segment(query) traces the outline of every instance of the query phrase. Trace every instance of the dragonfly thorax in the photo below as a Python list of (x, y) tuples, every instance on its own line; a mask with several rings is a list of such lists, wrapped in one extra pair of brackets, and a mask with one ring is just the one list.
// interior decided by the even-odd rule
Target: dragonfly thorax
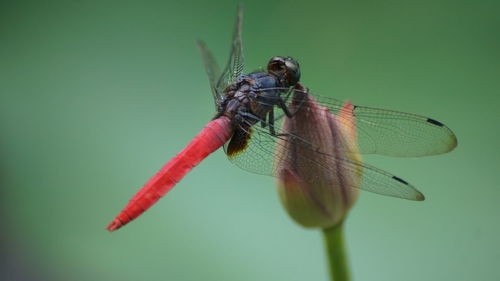
[(239, 117), (246, 119), (264, 118), (267, 113), (271, 110), (276, 102), (279, 95), (276, 90), (271, 91), (261, 90), (266, 89), (273, 89), (279, 86), (277, 79), (268, 73), (263, 72), (259, 73), (253, 73), (246, 75), (242, 75), (238, 81), (228, 86), (224, 91), (224, 98), (219, 107), (219, 112), (217, 116), (224, 115), (230, 118)]

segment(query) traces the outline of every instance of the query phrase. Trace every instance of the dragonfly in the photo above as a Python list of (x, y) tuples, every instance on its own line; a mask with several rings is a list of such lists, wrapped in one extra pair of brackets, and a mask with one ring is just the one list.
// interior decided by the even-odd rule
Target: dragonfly
[[(216, 111), (215, 116), (184, 149), (159, 170), (132, 198), (126, 206), (106, 228), (110, 231), (114, 231), (138, 217), (147, 210), (175, 186), (185, 175), (210, 154), (222, 147), (231, 162), (243, 169), (255, 173), (279, 177), (282, 164), (310, 166), (325, 174), (337, 176), (341, 166), (347, 188), (361, 189), (383, 195), (418, 201), (424, 199), (423, 194), (407, 181), (390, 173), (348, 156), (352, 152), (363, 154), (375, 154), (399, 157), (418, 157), (441, 154), (453, 150), (457, 145), (457, 138), (449, 128), (437, 120), (419, 115), (390, 110), (355, 105), (345, 106), (342, 101), (313, 93), (300, 83), (300, 65), (293, 57), (277, 56), (270, 59), (266, 70), (244, 74), (244, 62), (242, 34), (243, 9), (239, 5), (232, 39), (229, 59), (222, 70), (203, 41), (197, 42), (208, 77)], [(312, 112), (320, 110), (334, 114), (338, 123), (356, 131), (356, 143), (348, 139), (340, 140), (334, 151), (327, 151), (316, 145), (313, 137), (332, 138), (313, 131), (315, 126), (303, 128), (285, 126), (285, 122), (306, 116)], [(284, 147), (296, 147), (301, 152), (293, 157), (284, 152)], [(356, 122), (350, 122), (346, 115), (353, 117)], [(349, 179), (361, 175), (361, 180)]]

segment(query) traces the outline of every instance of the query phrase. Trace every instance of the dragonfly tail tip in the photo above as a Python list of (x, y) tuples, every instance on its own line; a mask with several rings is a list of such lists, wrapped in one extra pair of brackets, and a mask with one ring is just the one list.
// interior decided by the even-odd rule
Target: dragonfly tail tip
[(110, 232), (112, 232), (118, 229), (123, 226), (123, 225), (119, 219), (114, 219), (107, 227), (106, 229)]

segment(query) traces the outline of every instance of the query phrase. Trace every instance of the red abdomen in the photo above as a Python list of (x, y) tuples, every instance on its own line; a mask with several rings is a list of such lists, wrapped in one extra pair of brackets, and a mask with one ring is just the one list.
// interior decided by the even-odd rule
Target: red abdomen
[(230, 138), (233, 131), (230, 124), (230, 120), (227, 117), (223, 116), (213, 120), (204, 127), (200, 132), (185, 148), (158, 171), (132, 198), (126, 206), (120, 213), (107, 227), (108, 231), (113, 231), (128, 223), (139, 216), (148, 209), (171, 189), (195, 166), (210, 154), (226, 143)]

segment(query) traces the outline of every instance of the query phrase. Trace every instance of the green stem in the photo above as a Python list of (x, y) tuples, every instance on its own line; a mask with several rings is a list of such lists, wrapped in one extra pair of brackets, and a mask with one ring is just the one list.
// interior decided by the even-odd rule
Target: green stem
[(323, 229), (324, 240), (329, 262), (330, 275), (332, 281), (349, 281), (350, 277), (347, 260), (343, 232), (343, 223), (339, 223), (339, 224), (331, 228)]

